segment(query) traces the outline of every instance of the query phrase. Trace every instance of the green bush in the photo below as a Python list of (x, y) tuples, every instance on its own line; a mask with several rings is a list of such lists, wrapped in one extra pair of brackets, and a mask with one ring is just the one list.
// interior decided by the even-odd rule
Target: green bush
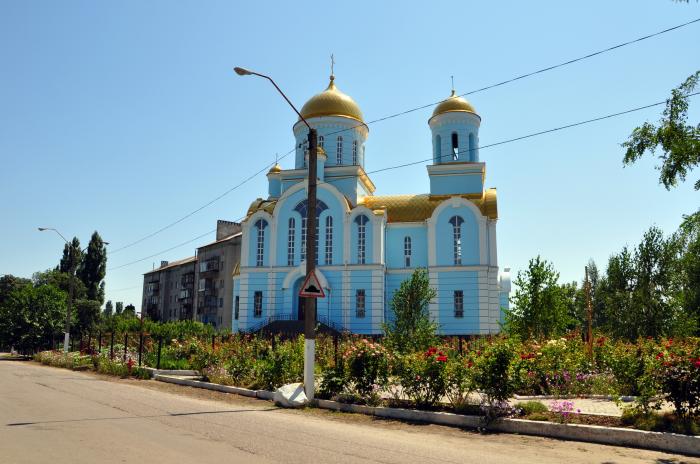
[(345, 389), (348, 383), (348, 377), (343, 363), (339, 362), (337, 366), (329, 367), (322, 371), (322, 377), (319, 389), (319, 397), (327, 399), (331, 399), (342, 393)]
[(461, 356), (453, 355), (448, 358), (445, 370), (446, 389), (445, 393), (451, 404), (456, 411), (464, 411), (467, 407), (469, 403), (469, 396), (474, 390), (474, 374), (473, 363), (469, 360)]
[(273, 390), (285, 384), (298, 382), (303, 379), (304, 339), (300, 337), (295, 340), (288, 343), (277, 343), (274, 348), (269, 349), (261, 358), (256, 361), (253, 371), (253, 380), (255, 388), (260, 388), (269, 390)]
[(474, 379), (476, 388), (486, 395), (486, 399), (489, 404), (501, 403), (506, 401), (511, 397), (515, 390), (516, 385), (511, 366), (511, 363), (514, 359), (514, 352), (513, 348), (507, 340), (488, 346), (484, 352), (483, 356), (477, 359)]
[(344, 355), (344, 359), (347, 364), (348, 379), (349, 383), (360, 396), (371, 401), (375, 400), (378, 396), (380, 390), (385, 387), (388, 381), (389, 365), (389, 356), (387, 350), (380, 344), (369, 341), (366, 339), (362, 339), (349, 346)]
[(527, 401), (525, 402), (518, 402), (515, 406), (516, 409), (520, 409), (523, 415), (529, 415), (537, 413), (545, 413), (549, 411), (546, 405), (538, 401)]
[(439, 351), (437, 348), (431, 347), (424, 353), (417, 353), (402, 355), (397, 357), (394, 364), (394, 373), (398, 377), (404, 395), (419, 408), (429, 408), (435, 405), (445, 394), (447, 390), (447, 382), (446, 369), (448, 358), (443, 351)]

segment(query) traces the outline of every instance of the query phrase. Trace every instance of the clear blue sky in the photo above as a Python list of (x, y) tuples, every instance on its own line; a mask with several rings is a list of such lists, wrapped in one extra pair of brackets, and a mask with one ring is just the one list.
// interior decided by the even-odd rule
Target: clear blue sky
[[(359, 103), (367, 121), (448, 97), (452, 74), (461, 93), (700, 17), (700, 5), (660, 0), (584, 2), (320, 2), (303, 5), (299, 2), (179, 2), (7, 1), (0, 3), (0, 231), (0, 272), (24, 276), (57, 265), (63, 245), (57, 235), (35, 231), (37, 226), (52, 226), (86, 244), (92, 231), (97, 229), (113, 250), (164, 226), (215, 197), (292, 148), (294, 115), (266, 81), (236, 76), (230, 69), (238, 64), (272, 75), (298, 106), (327, 85), (330, 53), (335, 53), (337, 85)], [(579, 280), (589, 257), (603, 267), (611, 253), (638, 242), (644, 231), (654, 223), (668, 233), (676, 229), (682, 216), (698, 208), (700, 195), (691, 188), (700, 173), (670, 192), (659, 185), (653, 157), (623, 169), (621, 143), (640, 122), (658, 119), (662, 106), (625, 116), (482, 151), (481, 160), (487, 162), (487, 185), (499, 188), (499, 265), (519, 270), (538, 254), (554, 262), (563, 280)], [(482, 145), (659, 101), (700, 66), (700, 23), (573, 65), (468, 97), (482, 117), (480, 136)], [(109, 255), (108, 269), (164, 250), (215, 228), (216, 218), (239, 220), (255, 197), (267, 196), (266, 178), (262, 175), (171, 229), (128, 249)], [(430, 157), (430, 134), (427, 122), (431, 108), (370, 126), (366, 162), (367, 171)], [(142, 274), (162, 259), (172, 260), (192, 255), (196, 246), (212, 240), (212, 234), (193, 243), (107, 274), (107, 299), (140, 305)], [(378, 194), (427, 192), (429, 183), (424, 165), (372, 175)], [(691, 121), (698, 122), (700, 98), (696, 97)], [(280, 162), (285, 169), (293, 166), (290, 158)]]

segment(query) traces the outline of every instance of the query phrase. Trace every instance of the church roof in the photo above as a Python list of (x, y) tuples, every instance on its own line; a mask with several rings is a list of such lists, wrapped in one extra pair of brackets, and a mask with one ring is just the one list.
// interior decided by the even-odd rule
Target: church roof
[[(491, 219), (498, 219), (497, 202), (497, 193), (495, 188), (486, 189), (482, 194), (454, 195), (440, 195), (420, 194), (367, 196), (362, 199), (360, 204), (374, 211), (386, 211), (388, 222), (419, 222), (424, 221), (430, 217), (437, 206), (443, 201), (453, 196), (457, 196), (467, 199), (480, 209), (481, 213)], [(247, 217), (262, 209), (272, 215), (274, 210), (277, 200), (264, 200), (258, 197), (248, 208)]]
[(361, 204), (373, 210), (386, 210), (387, 222), (420, 222), (429, 218), (437, 206), (443, 201), (452, 196), (459, 196), (472, 202), (481, 210), (482, 214), (492, 219), (498, 219), (496, 188), (487, 189), (482, 195), (432, 195), (428, 194), (404, 195), (365, 196)]
[(302, 107), (300, 114), (306, 119), (323, 116), (337, 116), (348, 117), (364, 123), (363, 116), (358, 104), (349, 96), (338, 89), (334, 82), (334, 76), (331, 75), (328, 87), (322, 92), (311, 97)]
[(478, 116), (478, 115), (473, 105), (461, 96), (457, 96), (455, 91), (453, 88), (451, 95), (436, 106), (430, 119), (440, 114), (451, 112), (465, 112), (472, 113)]

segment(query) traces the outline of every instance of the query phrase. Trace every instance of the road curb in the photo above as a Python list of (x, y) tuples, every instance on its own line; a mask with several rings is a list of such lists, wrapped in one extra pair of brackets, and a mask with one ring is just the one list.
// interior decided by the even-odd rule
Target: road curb
[[(537, 436), (567, 440), (654, 450), (700, 457), (700, 436), (694, 436), (590, 425), (565, 424), (517, 419), (499, 419), (486, 426), (482, 416), (472, 416), (443, 412), (424, 411), (398, 408), (376, 407), (344, 403), (328, 400), (315, 399), (312, 404), (323, 409), (362, 414), (393, 419), (469, 428), (483, 428), (498, 432)], [(154, 380), (177, 384), (269, 400), (273, 398), (274, 393), (263, 390), (254, 390), (159, 374), (154, 376)]]

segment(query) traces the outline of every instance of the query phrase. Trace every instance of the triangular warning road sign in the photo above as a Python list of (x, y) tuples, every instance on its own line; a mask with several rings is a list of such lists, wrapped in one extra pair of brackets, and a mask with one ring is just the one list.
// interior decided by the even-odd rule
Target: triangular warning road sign
[(317, 276), (315, 270), (308, 274), (304, 282), (299, 291), (299, 296), (304, 297), (325, 298), (325, 294)]

